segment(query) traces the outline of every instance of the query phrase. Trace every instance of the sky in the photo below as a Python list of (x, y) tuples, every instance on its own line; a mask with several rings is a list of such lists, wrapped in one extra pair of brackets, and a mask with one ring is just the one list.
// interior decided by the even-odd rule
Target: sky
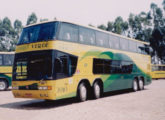
[(29, 15), (33, 12), (37, 15), (38, 19), (45, 18), (52, 20), (56, 17), (59, 20), (64, 20), (74, 22), (85, 25), (91, 24), (95, 26), (102, 24), (106, 24), (109, 21), (114, 21), (117, 16), (122, 16), (126, 21), (130, 13), (138, 14), (143, 11), (148, 12), (150, 8), (150, 5), (152, 2), (156, 4), (160, 7), (162, 7), (161, 3), (162, 4), (163, 0), (0, 0), (0, 17), (1, 21), (6, 15), (13, 23), (15, 19), (18, 19), (22, 21), (24, 26), (26, 23), (27, 19)]

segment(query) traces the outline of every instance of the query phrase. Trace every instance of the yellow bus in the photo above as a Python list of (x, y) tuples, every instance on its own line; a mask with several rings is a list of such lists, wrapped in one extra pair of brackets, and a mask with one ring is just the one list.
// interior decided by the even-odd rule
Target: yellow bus
[(14, 52), (0, 52), (0, 91), (5, 90), (10, 86), (11, 86), (12, 76), (12, 67), (14, 59)]
[(84, 26), (64, 21), (51, 21), (49, 22), (41, 23), (28, 26), (23, 29), (22, 34), (17, 45), (14, 63), (13, 74), (12, 90), (13, 94), (16, 98), (34, 98), (39, 99), (54, 100), (73, 97), (77, 97), (80, 101), (84, 101), (88, 99), (88, 97), (92, 96), (96, 99), (100, 97), (105, 92), (126, 89), (131, 88), (135, 91), (144, 89), (144, 85), (147, 85), (151, 83), (151, 79), (150, 75), (151, 69), (151, 65), (149, 51), (149, 43), (143, 42), (125, 37), (115, 34), (91, 27)]
[(165, 65), (152, 64), (152, 72), (151, 73), (152, 79), (160, 79), (165, 78)]

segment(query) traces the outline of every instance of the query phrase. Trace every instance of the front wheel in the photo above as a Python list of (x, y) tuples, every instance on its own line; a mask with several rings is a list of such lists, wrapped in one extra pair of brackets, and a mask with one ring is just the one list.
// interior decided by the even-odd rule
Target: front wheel
[(0, 91), (3, 91), (7, 89), (7, 85), (8, 86), (6, 81), (4, 80), (0, 80)]
[(86, 83), (80, 83), (79, 87), (78, 88), (78, 98), (80, 102), (83, 102), (87, 100), (87, 88), (85, 84)]
[(94, 99), (97, 99), (101, 97), (101, 88), (98, 82), (95, 82), (93, 86)]
[(138, 83), (136, 79), (134, 79), (133, 83), (133, 87), (132, 88), (135, 93), (138, 89)]

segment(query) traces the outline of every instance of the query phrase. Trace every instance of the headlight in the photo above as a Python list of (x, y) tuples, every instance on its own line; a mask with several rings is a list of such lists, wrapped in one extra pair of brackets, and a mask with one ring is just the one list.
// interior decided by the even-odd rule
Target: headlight
[(39, 86), (38, 89), (41, 90), (51, 90), (53, 88), (50, 86)]

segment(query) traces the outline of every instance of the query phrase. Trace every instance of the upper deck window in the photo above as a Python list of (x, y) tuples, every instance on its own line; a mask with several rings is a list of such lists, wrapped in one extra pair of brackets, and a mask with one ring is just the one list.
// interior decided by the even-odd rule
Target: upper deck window
[(3, 56), (4, 58), (4, 65), (10, 65), (8, 66), (13, 65), (14, 55), (7, 54)]
[(31, 43), (36, 42), (50, 40), (54, 39), (56, 34), (57, 28), (57, 26), (58, 22), (52, 22), (50, 23), (41, 24), (37, 25), (28, 27), (23, 29), (21, 36), (19, 40), (18, 45), (21, 44)]
[(112, 35), (110, 35), (109, 38), (109, 44), (110, 48), (119, 49), (120, 45), (119, 47), (120, 44), (119, 41), (119, 37)]
[(88, 29), (89, 28), (79, 27), (79, 42), (83, 44), (95, 45), (95, 38), (96, 40), (95, 35), (95, 34), (94, 30)]
[(101, 32), (97, 31), (96, 34), (96, 43), (98, 46), (109, 47), (108, 42), (108, 36), (109, 38), (108, 34)]
[(120, 39), (120, 46), (122, 50), (128, 50), (128, 45), (129, 47), (128, 40), (127, 39), (121, 38)]
[(3, 62), (2, 59), (2, 55), (0, 55), (0, 64), (1, 66)]
[(65, 23), (61, 23), (61, 26), (60, 27), (58, 39), (67, 41), (76, 42), (78, 41), (78, 26), (71, 24)]

